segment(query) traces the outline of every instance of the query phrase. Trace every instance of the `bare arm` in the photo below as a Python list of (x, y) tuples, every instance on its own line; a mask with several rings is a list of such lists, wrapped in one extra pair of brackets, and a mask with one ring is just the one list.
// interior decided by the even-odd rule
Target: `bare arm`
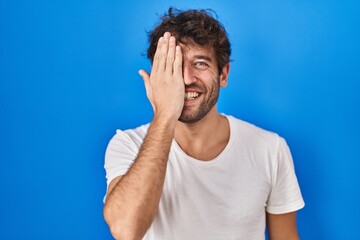
[(116, 239), (124, 239), (129, 240), (142, 238), (151, 224), (156, 213), (162, 192), (166, 171), (168, 156), (174, 134), (175, 126), (181, 112), (184, 102), (184, 85), (182, 77), (182, 56), (180, 48), (176, 46), (175, 37), (170, 37), (170, 33), (165, 33), (164, 37), (160, 38), (152, 67), (151, 76), (142, 69), (139, 73), (144, 79), (147, 95), (151, 103), (154, 110), (154, 117), (137, 157), (128, 172), (124, 176), (116, 178), (110, 183), (106, 200), (104, 207), (104, 217), (110, 228), (111, 232)]
[(172, 138), (171, 124), (154, 119), (149, 129), (148, 134), (144, 141), (138, 156), (133, 165), (129, 170), (128, 173), (120, 178), (109, 191), (104, 207), (104, 215), (105, 219), (108, 224), (113, 235), (117, 239), (141, 239), (150, 225), (156, 213), (163, 187), (168, 155)]
[(267, 213), (267, 226), (269, 234), (270, 240), (298, 240), (300, 239), (298, 233), (296, 223), (296, 212), (290, 212), (292, 213), (280, 214), (273, 214)]

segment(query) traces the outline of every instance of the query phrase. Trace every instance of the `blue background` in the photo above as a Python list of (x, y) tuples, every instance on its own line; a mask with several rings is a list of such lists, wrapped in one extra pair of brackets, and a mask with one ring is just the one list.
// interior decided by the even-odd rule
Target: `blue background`
[(360, 87), (360, 6), (359, 1), (306, 1), (302, 0), (276, 1), (214, 1), (207, 0), (195, 1), (117, 1), (113, 0), (55, 1), (36, 0), (32, 1), (0, 0), (0, 191), (0, 239), (112, 239), (102, 216), (102, 201), (106, 186), (103, 159), (105, 147), (117, 128), (129, 128), (151, 121), (152, 111), (146, 97), (142, 79), (136, 74), (139, 68), (149, 69), (150, 65), (143, 55), (147, 45), (146, 31), (152, 28), (158, 21), (157, 13), (162, 15), (170, 5), (182, 8), (213, 8), (228, 31), (233, 50), (231, 70), (228, 87), (222, 90), (219, 102), (219, 110), (276, 132), (286, 138), (293, 154), (298, 177), (307, 206), (298, 213), (298, 226), (302, 239), (360, 239), (359, 225), (360, 207), (359, 185)]

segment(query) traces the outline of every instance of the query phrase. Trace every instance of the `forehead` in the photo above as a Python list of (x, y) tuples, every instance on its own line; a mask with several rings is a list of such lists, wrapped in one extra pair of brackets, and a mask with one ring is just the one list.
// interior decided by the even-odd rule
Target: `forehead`
[(188, 44), (180, 43), (179, 44), (183, 53), (184, 60), (185, 59), (190, 59), (195, 58), (201, 56), (210, 58), (212, 62), (216, 62), (214, 50), (210, 48), (201, 46), (196, 44), (191, 43), (193, 44), (186, 43)]

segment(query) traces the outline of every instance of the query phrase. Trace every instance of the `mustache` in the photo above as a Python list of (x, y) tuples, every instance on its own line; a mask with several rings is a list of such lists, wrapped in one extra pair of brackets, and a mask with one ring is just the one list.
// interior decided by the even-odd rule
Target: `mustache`
[(196, 83), (198, 82), (194, 82), (194, 83), (189, 84), (191, 85), (185, 85), (185, 90), (190, 89), (198, 91), (204, 91), (206, 88), (201, 84)]

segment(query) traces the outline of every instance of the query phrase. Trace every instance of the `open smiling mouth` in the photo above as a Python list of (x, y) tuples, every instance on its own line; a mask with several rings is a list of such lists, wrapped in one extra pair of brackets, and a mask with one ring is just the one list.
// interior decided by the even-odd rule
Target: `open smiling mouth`
[(185, 100), (192, 100), (196, 99), (199, 95), (201, 95), (200, 93), (196, 92), (185, 92), (185, 97), (184, 95)]

